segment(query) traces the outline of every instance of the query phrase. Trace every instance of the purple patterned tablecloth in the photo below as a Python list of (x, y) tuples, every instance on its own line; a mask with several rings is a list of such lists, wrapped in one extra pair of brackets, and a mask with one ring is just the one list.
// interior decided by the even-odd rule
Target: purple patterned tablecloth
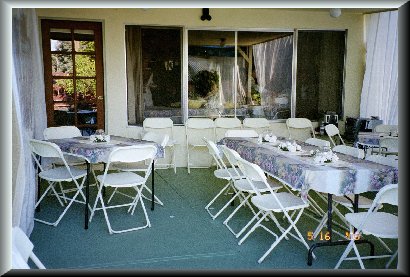
[(269, 143), (259, 144), (249, 139), (239, 138), (224, 138), (217, 144), (223, 144), (232, 149), (236, 150), (242, 158), (258, 165), (266, 172), (271, 175), (282, 180), (294, 189), (302, 191), (302, 194), (305, 198), (309, 189), (336, 195), (344, 195), (352, 193), (362, 193), (368, 191), (379, 191), (383, 186), (394, 183), (398, 183), (398, 168), (382, 165), (369, 161), (338, 153), (339, 161), (335, 163), (320, 165), (315, 164), (313, 159), (309, 154), (310, 150), (318, 149), (317, 147), (300, 142), (297, 143), (302, 146), (302, 152), (298, 153), (291, 153), (277, 149), (279, 148)]
[(138, 139), (127, 138), (119, 136), (110, 135), (110, 142), (91, 142), (88, 136), (60, 139), (53, 139), (47, 140), (57, 144), (63, 152), (65, 152), (83, 156), (87, 158), (91, 163), (107, 162), (110, 152), (116, 147), (136, 145), (145, 144), (150, 144), (155, 145), (157, 149), (156, 158), (164, 158), (164, 150), (162, 146), (154, 142), (151, 142)]

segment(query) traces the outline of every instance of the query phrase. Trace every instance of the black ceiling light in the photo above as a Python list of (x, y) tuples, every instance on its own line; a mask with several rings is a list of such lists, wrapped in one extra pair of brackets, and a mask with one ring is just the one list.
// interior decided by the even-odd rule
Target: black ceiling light
[(209, 8), (204, 8), (202, 9), (202, 13), (201, 20), (203, 21), (208, 20), (209, 22), (212, 18), (209, 13)]

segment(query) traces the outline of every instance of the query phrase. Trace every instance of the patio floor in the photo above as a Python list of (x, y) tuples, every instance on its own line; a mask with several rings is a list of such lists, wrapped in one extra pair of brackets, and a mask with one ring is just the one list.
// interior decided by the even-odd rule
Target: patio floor
[[(155, 174), (155, 193), (164, 202), (164, 206), (156, 205), (154, 211), (150, 210), (150, 201), (145, 201), (152, 226), (142, 230), (120, 234), (109, 234), (102, 211), (97, 211), (87, 231), (84, 227), (84, 205), (74, 203), (57, 227), (53, 227), (36, 222), (30, 238), (35, 246), (34, 251), (48, 269), (109, 269), (148, 270), (235, 270), (320, 269), (333, 269), (346, 246), (322, 247), (315, 250), (317, 258), (311, 267), (307, 265), (307, 249), (299, 242), (292, 238), (282, 241), (260, 265), (257, 261), (274, 241), (274, 237), (260, 227), (240, 246), (238, 240), (222, 223), (235, 206), (231, 206), (214, 221), (204, 208), (207, 204), (227, 182), (214, 178), (213, 169), (192, 169), (190, 174), (183, 168), (177, 168), (177, 175), (170, 169), (157, 170)], [(127, 215), (125, 208), (110, 210), (113, 225), (122, 227), (129, 223), (134, 224), (141, 219), (142, 211), (137, 209), (134, 216)], [(303, 236), (315, 229), (317, 222), (303, 215), (297, 225)], [(232, 226), (237, 230), (250, 219), (251, 213), (246, 209), (240, 209), (243, 211), (231, 220)], [(52, 214), (51, 208), (59, 207), (53, 196), (48, 198), (47, 203), (42, 204), (41, 213), (35, 214), (47, 217)], [(387, 259), (365, 260), (365, 267), (383, 269)], [(342, 264), (342, 268), (359, 268), (358, 261), (347, 261)], [(368, 237), (375, 245), (376, 254), (385, 251), (374, 237)], [(387, 245), (397, 249), (397, 240), (389, 240)], [(95, 187), (91, 187), (91, 204), (96, 194)], [(360, 245), (359, 250), (368, 252), (368, 246)], [(396, 268), (397, 260), (390, 267)], [(215, 205), (221, 207), (223, 200)], [(310, 246), (315, 241), (307, 241)], [(225, 195), (225, 201), (230, 197)]]

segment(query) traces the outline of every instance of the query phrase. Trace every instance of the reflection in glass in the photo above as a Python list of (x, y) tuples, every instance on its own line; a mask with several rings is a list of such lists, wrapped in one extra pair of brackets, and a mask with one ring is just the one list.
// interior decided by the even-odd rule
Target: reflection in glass
[(72, 76), (73, 74), (73, 63), (71, 54), (51, 54), (52, 66), (52, 75), (55, 76)]
[(201, 116), (216, 117), (224, 115), (234, 115), (234, 96), (233, 98), (234, 85), (235, 51), (235, 33), (232, 31), (217, 31), (191, 30), (188, 34), (188, 110), (188, 116)]
[(269, 119), (281, 119), (290, 117), (290, 103), (292, 83), (292, 68), (293, 38), (292, 33), (252, 32), (238, 32), (238, 46), (237, 99), (237, 114), (247, 117), (263, 117)]
[(95, 55), (90, 55), (76, 54), (75, 56), (76, 76), (92, 77), (96, 76), (95, 61)]
[(97, 107), (96, 106), (96, 83), (95, 79), (81, 79), (76, 81), (77, 101), (77, 111), (83, 110), (92, 111), (96, 111)]
[(54, 28), (50, 29), (50, 43), (51, 51), (55, 51), (70, 52), (72, 51), (72, 47), (71, 30), (69, 29), (52, 29)]
[(74, 33), (74, 41), (75, 51), (78, 52), (94, 52), (95, 50), (94, 35), (94, 31), (92, 30), (75, 30)]
[(53, 97), (54, 119), (56, 126), (65, 125), (74, 125), (74, 105), (73, 82), (72, 80), (60, 79), (53, 79)]

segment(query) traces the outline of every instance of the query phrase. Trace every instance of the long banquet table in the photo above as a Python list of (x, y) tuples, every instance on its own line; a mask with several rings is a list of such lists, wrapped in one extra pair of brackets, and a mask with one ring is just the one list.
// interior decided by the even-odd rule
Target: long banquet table
[[(357, 212), (358, 198), (358, 194), (370, 191), (379, 191), (383, 186), (394, 183), (398, 183), (398, 168), (382, 165), (369, 161), (338, 153), (339, 161), (335, 163), (317, 165), (309, 154), (310, 150), (317, 150), (316, 146), (309, 145), (302, 142), (296, 142), (302, 147), (302, 151), (292, 153), (280, 150), (275, 144), (269, 143), (258, 143), (252, 139), (244, 138), (224, 138), (217, 144), (223, 144), (239, 153), (242, 158), (258, 165), (269, 175), (282, 181), (293, 189), (301, 191), (301, 195), (306, 200), (309, 189), (328, 194), (328, 229), (331, 239), (332, 235), (331, 221), (332, 223), (332, 195), (340, 195), (355, 194), (354, 208)], [(338, 245), (347, 243), (349, 241), (331, 241), (313, 244), (309, 250), (308, 257), (308, 265), (312, 264), (312, 252), (316, 247), (325, 246)]]
[[(58, 145), (63, 152), (65, 152), (80, 155), (88, 159), (91, 163), (87, 162), (87, 172), (86, 193), (85, 216), (85, 229), (88, 229), (89, 184), (90, 164), (101, 163), (106, 163), (111, 152), (116, 147), (146, 144), (155, 145), (157, 149), (156, 158), (160, 158), (164, 157), (164, 150), (162, 146), (154, 142), (146, 141), (138, 139), (135, 139), (118, 136), (110, 136), (110, 142), (91, 142), (88, 136), (83, 136), (81, 137), (59, 139), (53, 139), (47, 140)], [(154, 210), (154, 175), (152, 172), (152, 204), (151, 209)], [(154, 172), (154, 167), (151, 171)], [(152, 165), (154, 166), (154, 161)]]

